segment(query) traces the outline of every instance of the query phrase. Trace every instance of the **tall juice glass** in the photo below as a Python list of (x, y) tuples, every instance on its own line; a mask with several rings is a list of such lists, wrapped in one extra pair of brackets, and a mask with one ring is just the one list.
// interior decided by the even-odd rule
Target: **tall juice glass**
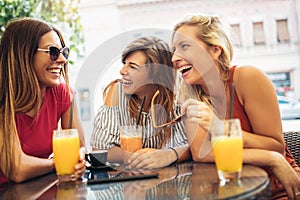
[(54, 160), (56, 172), (58, 176), (58, 178), (60, 182), (64, 182), (71, 181), (72, 179), (72, 175), (74, 175), (75, 171), (75, 165), (78, 163), (79, 157), (80, 142), (79, 139), (78, 130), (76, 129), (66, 129), (62, 130), (54, 130), (53, 135), (53, 146)]
[(123, 152), (123, 159), (126, 164), (128, 159), (131, 155), (131, 154), (140, 149), (142, 149), (142, 126), (139, 126), (134, 125), (130, 126), (121, 126), (120, 129), (120, 142), (121, 148)]
[(242, 167), (242, 158), (243, 146), (242, 133), (239, 119), (227, 119), (229, 120), (220, 121), (212, 123), (212, 127), (210, 128), (210, 132), (212, 137), (212, 141), (213, 151), (214, 156), (219, 178), (221, 180), (226, 181), (234, 179), (239, 179)]

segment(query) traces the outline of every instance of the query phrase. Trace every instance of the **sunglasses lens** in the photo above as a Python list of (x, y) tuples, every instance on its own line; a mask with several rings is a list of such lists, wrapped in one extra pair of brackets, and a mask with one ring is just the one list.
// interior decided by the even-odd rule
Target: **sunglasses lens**
[(70, 51), (68, 47), (64, 47), (62, 50), (62, 53), (57, 47), (51, 46), (50, 48), (49, 46), (50, 54), (50, 58), (53, 62), (57, 60), (61, 52), (65, 58), (66, 59), (68, 59), (69, 54), (69, 50)]
[(50, 54), (50, 58), (52, 61), (56, 61), (58, 58), (60, 54), (60, 50), (56, 47), (51, 46), (50, 48), (49, 46)]
[(68, 47), (64, 47), (62, 50), (62, 53), (65, 58), (68, 59), (70, 50)]

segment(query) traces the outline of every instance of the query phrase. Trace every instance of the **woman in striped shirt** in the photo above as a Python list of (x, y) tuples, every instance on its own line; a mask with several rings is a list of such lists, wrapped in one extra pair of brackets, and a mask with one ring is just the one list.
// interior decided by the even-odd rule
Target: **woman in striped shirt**
[(172, 54), (168, 44), (156, 37), (144, 37), (135, 40), (126, 47), (122, 54), (122, 61), (124, 65), (120, 71), (123, 80), (116, 80), (111, 82), (104, 90), (104, 104), (99, 110), (94, 122), (94, 127), (91, 139), (91, 144), (93, 150), (100, 149), (109, 149), (108, 157), (108, 161), (122, 161), (122, 152), (119, 147), (120, 141), (120, 135), (119, 126), (130, 125), (136, 124), (138, 114), (142, 100), (145, 97), (142, 114), (139, 123), (143, 128), (143, 148), (135, 152), (128, 160), (128, 166), (131, 168), (145, 168), (150, 169), (167, 166), (175, 162), (190, 159), (189, 149), (184, 127), (182, 122), (175, 123), (171, 126), (159, 127), (154, 126), (150, 111), (152, 98), (158, 89), (159, 93), (154, 101), (155, 106), (154, 116), (155, 114), (156, 124), (162, 124), (166, 121), (170, 121), (176, 117), (176, 113), (180, 113), (180, 107), (174, 103), (175, 101), (174, 87), (176, 82), (176, 71), (172, 68), (172, 64), (171, 60)]

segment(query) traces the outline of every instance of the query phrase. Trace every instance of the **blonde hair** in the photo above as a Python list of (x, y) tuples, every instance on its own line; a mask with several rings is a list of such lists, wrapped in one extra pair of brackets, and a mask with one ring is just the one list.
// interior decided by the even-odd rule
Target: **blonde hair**
[[(15, 145), (20, 143), (18, 137), (15, 119), (15, 114), (21, 113), (25, 113), (33, 109), (36, 105), (40, 105), (42, 100), (38, 79), (34, 69), (34, 56), (38, 48), (39, 42), (43, 35), (51, 31), (55, 31), (59, 37), (63, 48), (65, 45), (63, 38), (60, 32), (50, 24), (40, 20), (29, 18), (19, 18), (21, 19), (16, 19), (9, 23), (1, 38), (0, 49), (0, 120), (0, 154), (6, 164), (4, 174), (9, 178), (11, 178), (15, 172), (17, 164), (13, 164), (16, 157)], [(63, 67), (63, 75), (68, 86), (67, 63)]]
[[(148, 68), (148, 75), (151, 81), (150, 85), (151, 85), (150, 93), (154, 94), (157, 90), (161, 91), (155, 100), (155, 104), (161, 105), (165, 110), (167, 114), (166, 118), (167, 122), (171, 120), (169, 113), (173, 113), (174, 117), (174, 108), (173, 110), (175, 96), (174, 91), (175, 82), (176, 78), (176, 70), (173, 69), (172, 61), (171, 60), (172, 56), (172, 52), (168, 44), (162, 40), (156, 37), (141, 37), (129, 43), (122, 53), (122, 61), (123, 63), (126, 59), (132, 52), (139, 51), (143, 52), (147, 59), (146, 64)], [(141, 102), (135, 94), (127, 95), (129, 98), (128, 105), (130, 117), (136, 119), (138, 114), (138, 109), (140, 106)], [(161, 130), (160, 133), (161, 138), (170, 138), (171, 132), (171, 127), (164, 128), (165, 136)], [(105, 98), (107, 93), (108, 87), (109, 89), (113, 83), (114, 85), (117, 81), (115, 80), (110, 84), (106, 87), (103, 93), (103, 97)], [(157, 110), (157, 115), (156, 119), (159, 121), (163, 121)]]
[[(222, 51), (217, 61), (217, 65), (219, 68), (223, 82), (225, 83), (229, 78), (229, 74), (231, 62), (233, 57), (233, 44), (230, 38), (225, 26), (221, 22), (218, 17), (213, 15), (200, 14), (198, 15), (194, 15), (187, 17), (184, 21), (180, 22), (175, 25), (173, 35), (180, 27), (185, 26), (192, 26), (197, 28), (196, 33), (197, 38), (209, 46), (217, 46), (221, 47)], [(200, 85), (192, 86), (195, 90), (199, 99), (206, 102), (206, 103), (211, 104), (211, 101), (209, 95), (204, 93)]]

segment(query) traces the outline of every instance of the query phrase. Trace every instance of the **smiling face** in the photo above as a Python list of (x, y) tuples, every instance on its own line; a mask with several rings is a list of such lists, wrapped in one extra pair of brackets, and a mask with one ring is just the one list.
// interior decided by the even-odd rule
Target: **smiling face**
[(197, 28), (193, 26), (183, 25), (175, 32), (173, 39), (174, 55), (173, 53), (172, 61), (175, 68), (180, 72), (182, 76), (188, 84), (193, 85), (199, 84), (200, 86), (205, 84), (204, 78), (208, 72), (215, 69), (215, 63), (218, 58), (220, 54), (220, 48), (214, 46), (210, 46), (206, 44), (196, 37), (196, 31)]
[(124, 61), (124, 65), (120, 71), (121, 76), (122, 74), (122, 81), (123, 81), (122, 85), (123, 91), (127, 94), (135, 94), (140, 97), (144, 97), (148, 90), (144, 88), (149, 84), (150, 79), (149, 81), (148, 71), (146, 65), (145, 65), (147, 60), (146, 55), (141, 51), (134, 51), (127, 56)]
[[(45, 89), (47, 87), (52, 87), (60, 84), (61, 80), (60, 79), (62, 69), (64, 65), (67, 61), (64, 56), (60, 54), (57, 60), (53, 62), (50, 58), (49, 52), (40, 51), (36, 51), (36, 52), (34, 56), (34, 68), (36, 75), (37, 75), (41, 90)], [(49, 46), (53, 46), (58, 47), (60, 50), (62, 47), (60, 40), (60, 39), (55, 31), (50, 31), (42, 36), (40, 40), (38, 48), (43, 49), (48, 49)]]

